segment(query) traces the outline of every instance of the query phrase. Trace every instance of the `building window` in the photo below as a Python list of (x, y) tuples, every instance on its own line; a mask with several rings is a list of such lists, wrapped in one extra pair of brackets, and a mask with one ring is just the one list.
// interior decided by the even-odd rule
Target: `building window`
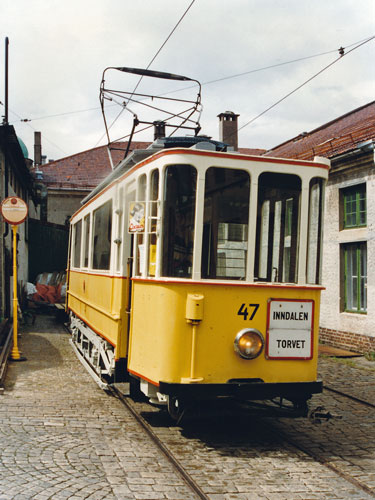
[(342, 190), (343, 200), (343, 229), (367, 226), (366, 225), (366, 184), (361, 184)]
[(345, 299), (344, 310), (348, 312), (365, 313), (367, 312), (367, 245), (365, 241), (360, 243), (352, 243), (343, 245), (344, 267), (344, 275)]

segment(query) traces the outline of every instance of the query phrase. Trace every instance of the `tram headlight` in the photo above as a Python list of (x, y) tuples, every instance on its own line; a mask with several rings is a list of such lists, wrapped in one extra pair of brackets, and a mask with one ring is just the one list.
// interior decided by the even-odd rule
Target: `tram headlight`
[(242, 329), (237, 335), (234, 342), (234, 348), (236, 353), (241, 357), (247, 359), (253, 359), (257, 357), (262, 351), (264, 346), (264, 342), (263, 335), (258, 330), (254, 329)]

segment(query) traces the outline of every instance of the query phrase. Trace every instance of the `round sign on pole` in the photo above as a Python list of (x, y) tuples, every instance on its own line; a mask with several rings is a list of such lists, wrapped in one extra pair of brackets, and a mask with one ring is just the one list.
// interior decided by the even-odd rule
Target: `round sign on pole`
[(6, 222), (12, 225), (16, 225), (20, 224), (24, 222), (26, 218), (28, 213), (28, 209), (27, 205), (24, 200), (16, 196), (10, 196), (2, 201), (0, 208), (1, 213)]

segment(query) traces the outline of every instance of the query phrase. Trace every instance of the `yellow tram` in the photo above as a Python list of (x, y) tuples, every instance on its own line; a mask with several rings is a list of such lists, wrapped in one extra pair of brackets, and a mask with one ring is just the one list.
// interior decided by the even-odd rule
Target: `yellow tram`
[(183, 401), (228, 396), (260, 400), (282, 397), (291, 400), (295, 408), (306, 410), (306, 402), (312, 394), (322, 390), (317, 374), (322, 216), (324, 184), (329, 168), (325, 160), (309, 162), (250, 156), (213, 150), (215, 144), (204, 141), (191, 148), (169, 148), (157, 151), (124, 172), (89, 200), (71, 219), (72, 234), (67, 306), (70, 311), (74, 345), (104, 384), (134, 378), (139, 381), (141, 390), (154, 402), (169, 404), (170, 411)]
[(166, 406), (174, 418), (190, 403), (228, 398), (244, 401), (288, 400), (288, 404), (277, 407), (287, 415), (300, 416), (308, 414), (307, 402), (313, 393), (322, 392), (322, 382), (317, 379), (323, 199), (325, 181), (328, 177), (329, 161), (317, 157), (314, 162), (245, 155), (225, 150), (224, 144), (197, 136), (188, 138), (160, 138), (146, 150), (135, 151), (118, 166), (104, 183), (93, 192), (72, 218), (67, 300), (74, 349), (100, 385), (132, 381), (151, 402)]

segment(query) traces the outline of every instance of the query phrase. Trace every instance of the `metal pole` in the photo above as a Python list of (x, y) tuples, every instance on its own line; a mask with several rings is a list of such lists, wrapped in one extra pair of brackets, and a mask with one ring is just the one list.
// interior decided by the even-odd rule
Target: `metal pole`
[(18, 348), (18, 308), (17, 285), (17, 235), (18, 225), (12, 225), (13, 237), (13, 346), (11, 354), (11, 359), (14, 361), (26, 361), (26, 358), (20, 355)]
[(14, 360), (20, 360), (21, 358), (18, 348), (18, 309), (17, 286), (17, 225), (12, 225), (13, 237), (13, 347), (11, 357)]
[(3, 124), (8, 126), (8, 64), (9, 66), (8, 59), (8, 53), (9, 39), (7, 36), (5, 39), (5, 111)]

